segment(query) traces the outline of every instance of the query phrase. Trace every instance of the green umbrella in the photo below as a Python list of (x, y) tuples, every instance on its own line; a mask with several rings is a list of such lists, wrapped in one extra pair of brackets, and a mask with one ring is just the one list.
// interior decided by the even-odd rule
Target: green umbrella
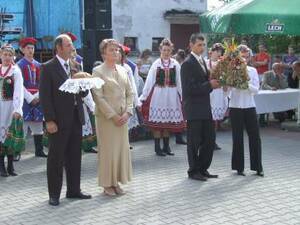
[(221, 7), (206, 13), (200, 15), (200, 28), (202, 33), (222, 33), (245, 34), (269, 34), (296, 35), (300, 35), (300, 12), (299, 8), (300, 4), (300, 0), (233, 0), (233, 1)]

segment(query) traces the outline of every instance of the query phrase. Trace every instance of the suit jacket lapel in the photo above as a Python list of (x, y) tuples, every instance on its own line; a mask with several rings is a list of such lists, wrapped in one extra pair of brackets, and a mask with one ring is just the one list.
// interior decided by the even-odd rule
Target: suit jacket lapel
[(57, 58), (56, 56), (55, 59), (54, 58), (56, 65), (57, 63), (57, 71), (59, 76), (60, 76), (65, 80), (69, 79), (68, 78), (68, 76), (61, 64)]
[(203, 64), (205, 68), (205, 69), (206, 74), (208, 77), (209, 73), (205, 60), (201, 57), (202, 61), (203, 59)]
[(208, 70), (205, 62), (201, 56), (201, 60), (203, 60), (203, 63), (205, 70), (203, 68), (195, 57), (191, 54), (190, 55), (192, 61), (193, 61), (197, 68), (199, 72), (200, 73), (204, 75), (204, 76), (208, 78)]
[(190, 53), (190, 57), (191, 61), (192, 61), (199, 72), (199, 73), (203, 74), (201, 73), (205, 73), (205, 72), (200, 64), (196, 58), (191, 54)]

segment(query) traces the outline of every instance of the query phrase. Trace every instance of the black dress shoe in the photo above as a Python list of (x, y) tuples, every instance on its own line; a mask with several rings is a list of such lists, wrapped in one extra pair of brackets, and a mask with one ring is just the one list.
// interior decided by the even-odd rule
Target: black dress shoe
[(237, 174), (241, 176), (246, 176), (244, 172), (245, 171), (238, 171)]
[(36, 157), (47, 158), (47, 155), (42, 151), (40, 152), (35, 153), (35, 155)]
[(161, 151), (157, 151), (156, 154), (156, 155), (161, 156), (166, 156), (166, 154), (165, 153)]
[(84, 194), (81, 192), (77, 194), (68, 194), (67, 192), (66, 197), (66, 198), (77, 199), (90, 199), (93, 197), (90, 195)]
[(14, 157), (13, 161), (20, 161), (21, 157), (21, 154), (19, 154), (15, 156)]
[(174, 156), (175, 154), (171, 151), (170, 147), (167, 147), (163, 149), (163, 152), (167, 155)]
[(13, 176), (18, 176), (18, 174), (13, 171), (15, 170), (10, 170), (9, 172), (8, 170), (8, 175)]
[(58, 198), (54, 198), (50, 197), (49, 201), (49, 205), (56, 206), (60, 205), (59, 204), (59, 199)]
[(215, 150), (221, 150), (221, 147), (217, 145), (219, 144), (215, 143), (214, 151)]
[(211, 174), (207, 171), (203, 173), (201, 173), (204, 177), (209, 178), (218, 178), (218, 175), (215, 175)]
[(264, 177), (264, 172), (262, 171), (257, 171), (256, 175), (259, 176)]
[(94, 154), (99, 153), (97, 151), (92, 148), (88, 150), (83, 151), (86, 153), (96, 153)]
[(202, 175), (203, 174), (197, 173), (195, 174), (189, 174), (189, 178), (195, 180), (203, 181), (207, 181), (207, 178)]

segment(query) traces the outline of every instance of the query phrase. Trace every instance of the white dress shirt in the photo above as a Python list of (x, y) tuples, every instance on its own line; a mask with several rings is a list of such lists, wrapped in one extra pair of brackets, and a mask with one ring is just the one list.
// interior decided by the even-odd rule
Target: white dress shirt
[(200, 56), (196, 54), (193, 52), (190, 53), (194, 56), (201, 66), (204, 72), (206, 72), (206, 70), (204, 64), (205, 63), (206, 63), (202, 56), (200, 54)]
[[(69, 61), (70, 61), (69, 59), (66, 61), (59, 56), (57, 54), (56, 56), (62, 66), (66, 73), (69, 78), (71, 77), (71, 73)], [(77, 105), (77, 102), (75, 94), (74, 97), (74, 105)], [(66, 64), (68, 65), (66, 69), (65, 63)]]
[(250, 80), (248, 83), (249, 88), (245, 90), (241, 89), (231, 88), (229, 91), (229, 99), (230, 97), (229, 106), (231, 108), (242, 108), (240, 109), (247, 108), (251, 108), (256, 107), (254, 99), (254, 95), (258, 93), (259, 89), (259, 79), (257, 71), (254, 67), (248, 66), (247, 65), (248, 74), (250, 78)]
[[(59, 56), (57, 54), (56, 56), (63, 68), (69, 77), (70, 73), (70, 68), (69, 59), (66, 61)], [(65, 64), (69, 65), (68, 66), (68, 68), (66, 68)]]

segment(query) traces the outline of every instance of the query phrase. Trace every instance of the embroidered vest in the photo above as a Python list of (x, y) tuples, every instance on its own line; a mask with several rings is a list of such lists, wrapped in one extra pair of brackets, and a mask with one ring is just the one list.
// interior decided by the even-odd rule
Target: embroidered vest
[(174, 66), (173, 68), (165, 69), (164, 69), (160, 67), (157, 68), (156, 77), (156, 85), (160, 86), (161, 87), (175, 87), (176, 85), (176, 67)]
[(34, 60), (32, 63), (28, 62), (25, 58), (23, 58), (16, 64), (18, 64), (22, 72), (24, 83), (24, 87), (32, 94), (36, 94), (34, 93), (38, 92), (40, 77), (40, 63)]
[(0, 77), (0, 81), (1, 95), (1, 100), (6, 101), (8, 101), (13, 100), (14, 86), (14, 77), (12, 76), (7, 76), (5, 77)]

